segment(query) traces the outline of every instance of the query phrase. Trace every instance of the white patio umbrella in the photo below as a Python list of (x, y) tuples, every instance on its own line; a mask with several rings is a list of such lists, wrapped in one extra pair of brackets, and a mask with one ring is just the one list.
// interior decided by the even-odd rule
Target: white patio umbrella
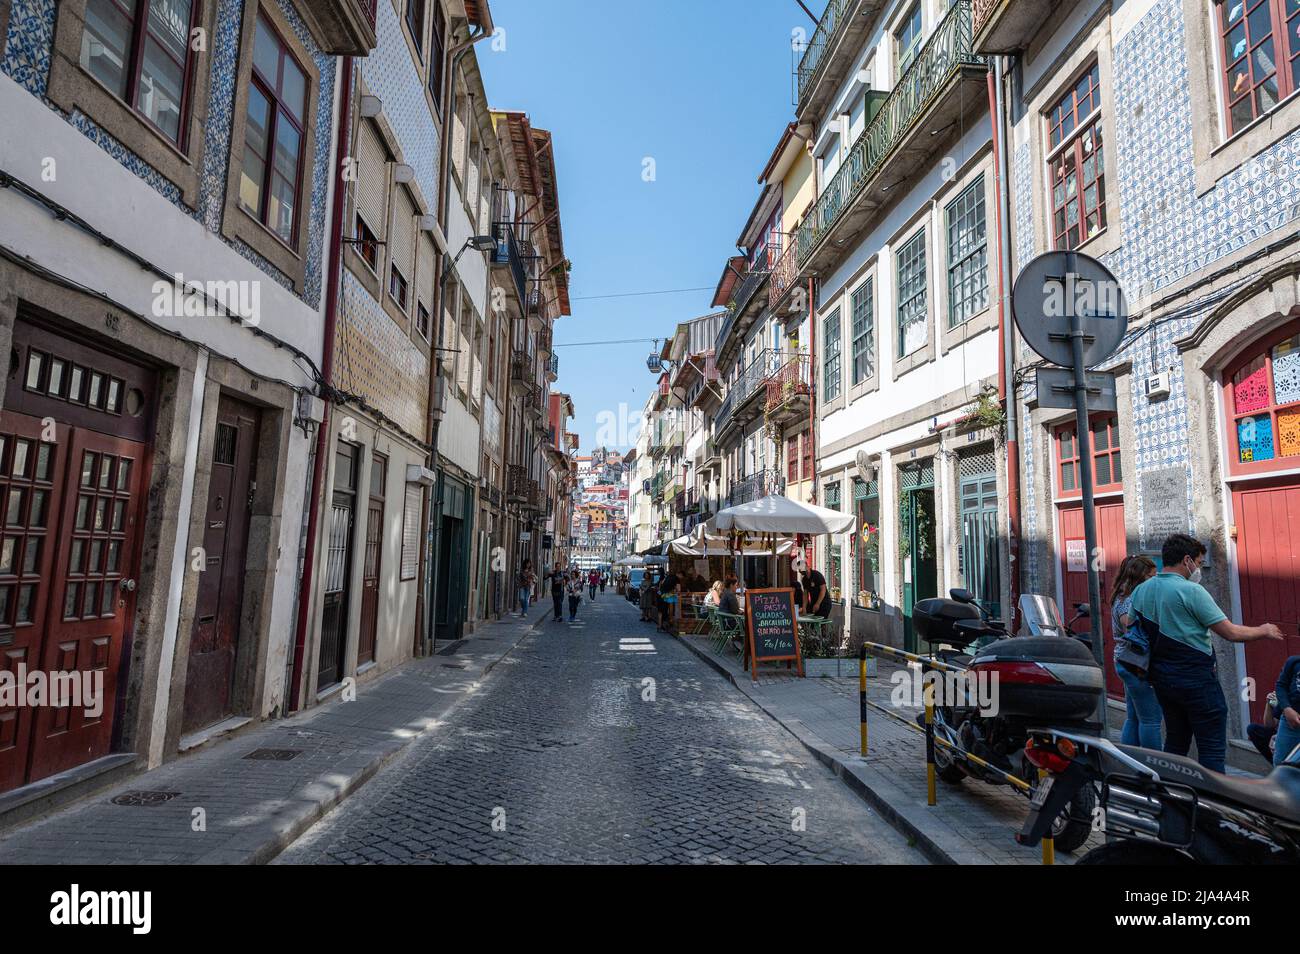
[(815, 535), (841, 533), (850, 530), (856, 521), (853, 515), (793, 500), (783, 495), (768, 495), (757, 500), (722, 509), (708, 523), (710, 533), (734, 530), (770, 534), (802, 534)]

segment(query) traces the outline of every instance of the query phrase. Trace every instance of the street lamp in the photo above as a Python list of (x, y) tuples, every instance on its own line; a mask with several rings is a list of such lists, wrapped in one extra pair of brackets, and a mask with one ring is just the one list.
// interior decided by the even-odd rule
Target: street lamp
[(495, 250), (497, 246), (496, 239), (490, 235), (473, 235), (468, 238), (452, 260), (443, 271), (439, 279), (439, 286), (445, 283), (459, 259), (466, 250), (473, 249), (480, 252), (490, 252)]

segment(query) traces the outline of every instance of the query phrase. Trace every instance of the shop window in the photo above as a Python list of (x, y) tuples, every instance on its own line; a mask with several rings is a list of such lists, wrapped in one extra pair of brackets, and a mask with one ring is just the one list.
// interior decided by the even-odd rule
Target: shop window
[(880, 605), (879, 578), (881, 570), (880, 523), (880, 505), (877, 481), (866, 482), (854, 479), (854, 504), (856, 519), (854, 530), (854, 540), (856, 552), (857, 588), (855, 599), (859, 605), (874, 609)]
[(1241, 359), (1225, 376), (1225, 405), (1229, 418), (1230, 469), (1235, 473), (1250, 473), (1300, 466), (1300, 334), (1293, 324), (1277, 335), (1272, 336)]

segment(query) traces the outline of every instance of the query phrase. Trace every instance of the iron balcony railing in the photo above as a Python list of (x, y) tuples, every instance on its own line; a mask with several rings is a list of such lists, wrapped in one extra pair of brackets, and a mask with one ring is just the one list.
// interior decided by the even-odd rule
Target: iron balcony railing
[(733, 506), (750, 502), (771, 494), (783, 494), (785, 489), (785, 476), (776, 470), (761, 470), (732, 484), (728, 497), (729, 505)]
[(529, 479), (526, 468), (522, 465), (512, 465), (507, 465), (506, 474), (506, 491), (508, 503), (521, 503), (527, 500)]
[(553, 336), (552, 329), (548, 326), (544, 326), (537, 331), (537, 346), (539, 351), (543, 351), (549, 354), (553, 352)]
[(493, 264), (508, 266), (516, 289), (519, 301), (523, 303), (526, 299), (527, 281), (527, 270), (514, 225), (508, 222), (496, 222), (493, 227), (493, 234), (496, 241), (496, 246), (492, 253), (491, 260)]
[(835, 37), (845, 21), (845, 15), (855, 0), (829, 0), (824, 13), (806, 47), (796, 70), (796, 99), (800, 104), (825, 61), (825, 55)]
[(954, 0), (953, 4), (880, 107), (876, 115), (860, 135), (796, 233), (798, 264), (802, 266), (869, 180), (878, 172), (897, 144), (925, 112), (936, 95), (963, 66), (985, 64), (986, 58), (972, 51), (971, 0)]
[(798, 274), (797, 245), (792, 236), (785, 242), (785, 246), (772, 265), (768, 287), (768, 308), (775, 309), (795, 283)]
[(547, 365), (548, 376), (552, 382), (556, 381), (558, 377), (558, 355), (552, 352), (549, 357)]
[(987, 21), (992, 11), (1001, 0), (972, 0), (972, 35), (978, 35)]
[(765, 412), (772, 412), (789, 404), (795, 396), (809, 396), (811, 382), (809, 356), (805, 354), (797, 354), (788, 358), (765, 382), (766, 389)]
[[(734, 315), (741, 315), (770, 274), (770, 262), (773, 250), (769, 247), (765, 247), (756, 254), (753, 264), (747, 265), (745, 272), (733, 293), (730, 309)], [(779, 254), (779, 249), (775, 251)]]

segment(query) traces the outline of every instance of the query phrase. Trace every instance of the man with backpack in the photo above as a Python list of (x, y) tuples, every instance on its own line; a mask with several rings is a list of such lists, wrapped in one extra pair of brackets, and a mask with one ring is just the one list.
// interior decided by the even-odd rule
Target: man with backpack
[(1227, 704), (1219, 682), (1210, 631), (1229, 642), (1249, 642), (1261, 639), (1283, 639), (1277, 625), (1241, 626), (1229, 621), (1199, 581), (1207, 547), (1194, 538), (1176, 533), (1165, 540), (1161, 552), (1163, 572), (1138, 585), (1132, 592), (1131, 610), (1159, 630), (1150, 647), (1148, 677), (1163, 710), (1166, 728), (1165, 752), (1186, 756), (1195, 737), (1199, 763), (1216, 772), (1225, 771), (1227, 715)]

